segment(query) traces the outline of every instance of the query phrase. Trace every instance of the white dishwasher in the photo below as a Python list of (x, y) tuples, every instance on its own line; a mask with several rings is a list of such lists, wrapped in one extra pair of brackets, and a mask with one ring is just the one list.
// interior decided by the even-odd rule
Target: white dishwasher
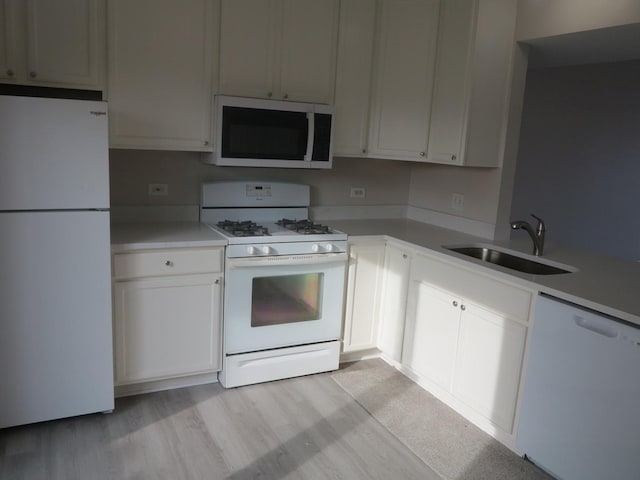
[(547, 472), (563, 480), (640, 479), (640, 327), (630, 325), (613, 318), (550, 297), (540, 296), (537, 301), (524, 386), (521, 413), (516, 444), (518, 450)]

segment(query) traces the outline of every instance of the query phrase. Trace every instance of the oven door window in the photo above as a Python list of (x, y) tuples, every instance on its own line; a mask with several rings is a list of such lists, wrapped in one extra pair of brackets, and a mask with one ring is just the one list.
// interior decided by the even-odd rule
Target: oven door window
[(307, 150), (307, 144), (309, 132), (309, 126), (306, 113), (298, 112), (224, 106), (223, 111), (222, 139), (221, 151), (222, 157), (231, 158), (266, 159), (299, 161), (304, 160)]
[(252, 282), (251, 327), (259, 327), (282, 324), (317, 320), (321, 318), (321, 309), (323, 273), (306, 273), (304, 274), (263, 277), (254, 277)]

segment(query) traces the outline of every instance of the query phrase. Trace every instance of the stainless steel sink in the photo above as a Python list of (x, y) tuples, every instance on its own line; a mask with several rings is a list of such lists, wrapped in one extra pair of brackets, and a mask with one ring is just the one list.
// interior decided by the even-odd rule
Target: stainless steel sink
[(533, 260), (520, 255), (515, 252), (511, 253), (488, 246), (442, 246), (446, 249), (490, 263), (521, 272), (530, 274), (541, 275), (550, 275), (571, 273), (576, 271), (575, 268), (559, 264), (555, 264)]

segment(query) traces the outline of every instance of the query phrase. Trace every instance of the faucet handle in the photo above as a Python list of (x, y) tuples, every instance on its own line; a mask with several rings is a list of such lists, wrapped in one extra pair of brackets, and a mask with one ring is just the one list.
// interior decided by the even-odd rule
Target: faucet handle
[(545, 232), (546, 228), (545, 222), (539, 217), (532, 213), (529, 214), (538, 221), (537, 230), (539, 234)]

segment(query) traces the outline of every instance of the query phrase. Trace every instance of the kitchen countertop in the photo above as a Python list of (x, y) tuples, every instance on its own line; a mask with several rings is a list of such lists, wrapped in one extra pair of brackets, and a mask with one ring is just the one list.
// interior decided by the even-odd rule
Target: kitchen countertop
[[(572, 273), (556, 275), (531, 275), (491, 264), (445, 249), (442, 245), (471, 244), (484, 244), (495, 245), (527, 254), (531, 254), (532, 244), (528, 237), (510, 241), (493, 241), (415, 221), (398, 219), (377, 219), (322, 221), (327, 224), (352, 236), (377, 238), (384, 237), (406, 243), (408, 248), (428, 248), (426, 253), (488, 275), (534, 290), (640, 325), (640, 263), (609, 257), (596, 253), (554, 245), (549, 237), (542, 259), (575, 267), (579, 270)], [(228, 244), (225, 239), (207, 226), (197, 222), (173, 222), (169, 223), (124, 223), (111, 225), (111, 243), (113, 253), (158, 248), (219, 247)]]
[(168, 222), (166, 223), (117, 223), (111, 225), (111, 248), (113, 253), (147, 249), (164, 248), (207, 247), (226, 246), (228, 241), (205, 224), (197, 222)]
[(613, 316), (640, 326), (640, 263), (606, 256), (598, 253), (554, 245), (548, 238), (542, 259), (567, 265), (579, 269), (572, 273), (556, 275), (531, 275), (491, 264), (445, 249), (442, 245), (471, 244), (479, 243), (498, 246), (531, 255), (532, 243), (529, 238), (507, 241), (494, 241), (410, 220), (373, 219), (369, 220), (350, 220), (326, 221), (329, 225), (352, 236), (388, 237), (407, 243), (409, 247), (416, 246), (428, 249), (430, 254), (492, 276)]

